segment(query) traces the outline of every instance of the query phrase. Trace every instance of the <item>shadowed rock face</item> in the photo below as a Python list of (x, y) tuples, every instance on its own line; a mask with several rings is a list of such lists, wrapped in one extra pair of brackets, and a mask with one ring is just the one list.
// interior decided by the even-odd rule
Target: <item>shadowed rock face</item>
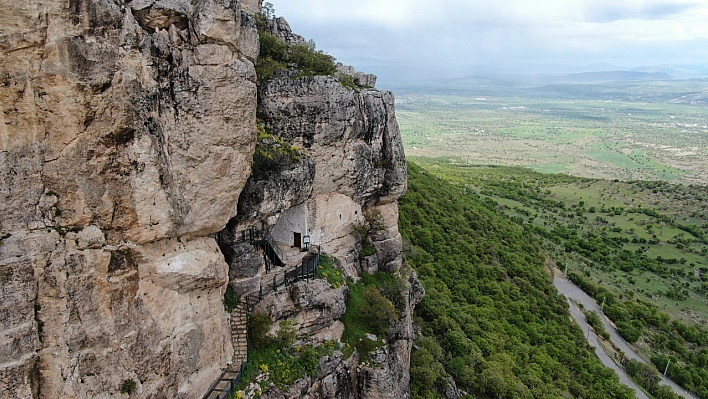
[(68, 398), (118, 394), (123, 381), (132, 379), (139, 387), (133, 398), (189, 398), (201, 396), (231, 356), (230, 330), (221, 303), (229, 271), (213, 239), (203, 237), (220, 230), (236, 213), (238, 197), (250, 173), (255, 138), (257, 33), (252, 15), (261, 5), (256, 1), (118, 0), (20, 1), (0, 0), (3, 13), (0, 37), (0, 237), (7, 235), (0, 248), (0, 396), (16, 398)]

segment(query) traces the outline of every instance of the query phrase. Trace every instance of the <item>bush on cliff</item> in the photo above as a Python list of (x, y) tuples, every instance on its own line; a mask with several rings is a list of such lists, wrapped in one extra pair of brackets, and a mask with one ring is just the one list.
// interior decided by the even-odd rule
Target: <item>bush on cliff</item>
[(302, 154), (297, 148), (291, 146), (282, 139), (267, 132), (260, 122), (257, 126), (258, 132), (258, 137), (256, 147), (253, 155), (252, 178), (256, 181), (266, 180), (270, 174), (279, 173), (288, 169), (300, 161)]
[[(390, 285), (395, 283), (394, 277), (390, 273), (378, 272), (374, 275), (362, 274), (361, 279), (355, 285), (350, 279), (349, 284), (349, 297), (346, 312), (342, 319), (345, 326), (345, 331), (342, 339), (351, 350), (355, 349), (359, 350), (362, 360), (368, 359), (368, 355), (379, 348), (383, 343), (382, 337), (386, 336), (391, 322), (398, 320), (396, 305), (386, 296), (390, 296)], [(375, 342), (366, 335), (371, 333), (378, 338)]]
[(310, 40), (307, 44), (289, 45), (268, 31), (268, 29), (275, 17), (273, 10), (264, 8), (262, 12), (256, 15), (256, 23), (258, 28), (260, 43), (260, 50), (259, 57), (256, 63), (256, 70), (259, 81), (267, 81), (276, 75), (278, 71), (290, 68), (299, 71), (299, 76), (334, 75), (336, 71), (335, 58), (317, 49), (314, 41)]
[(252, 313), (249, 318), (248, 323), (248, 332), (250, 340), (255, 349), (263, 349), (273, 340), (267, 335), (270, 330), (273, 323), (271, 319), (268, 315), (259, 313)]

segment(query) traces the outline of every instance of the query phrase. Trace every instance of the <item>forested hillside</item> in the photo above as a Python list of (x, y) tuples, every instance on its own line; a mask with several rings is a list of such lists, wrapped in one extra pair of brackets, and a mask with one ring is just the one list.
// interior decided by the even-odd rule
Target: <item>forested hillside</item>
[(407, 261), (418, 273), (428, 295), (415, 310), (421, 335), (412, 354), (411, 378), (413, 398), (440, 398), (450, 387), (450, 376), (459, 389), (479, 398), (559, 398), (568, 396), (590, 398), (631, 398), (634, 394), (621, 384), (613, 371), (604, 368), (587, 346), (582, 331), (570, 320), (565, 299), (558, 295), (545, 268), (539, 245), (528, 232), (498, 211), (496, 202), (481, 199), (477, 194), (432, 175), (414, 164), (409, 164), (409, 190), (400, 202), (400, 230), (408, 242)]

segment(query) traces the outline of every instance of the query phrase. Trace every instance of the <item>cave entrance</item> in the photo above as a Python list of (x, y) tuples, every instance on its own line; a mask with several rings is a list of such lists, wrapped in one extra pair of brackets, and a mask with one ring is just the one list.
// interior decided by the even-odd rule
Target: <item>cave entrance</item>
[(293, 246), (297, 248), (300, 248), (302, 245), (302, 240), (301, 233), (297, 232), (293, 232), (294, 238), (293, 240), (294, 242)]

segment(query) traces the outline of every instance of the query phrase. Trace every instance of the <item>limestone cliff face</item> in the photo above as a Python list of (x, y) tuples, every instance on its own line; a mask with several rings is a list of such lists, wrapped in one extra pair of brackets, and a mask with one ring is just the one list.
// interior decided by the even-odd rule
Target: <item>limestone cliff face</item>
[[(305, 219), (306, 231), (315, 243), (324, 245), (324, 250), (349, 264), (354, 263), (355, 247), (350, 227), (351, 223), (361, 218), (363, 208), (381, 207), (387, 215), (390, 236), (401, 242), (397, 230), (397, 214), (396, 201), (406, 190), (406, 168), (400, 133), (395, 119), (394, 98), (390, 92), (367, 89), (357, 92), (343, 87), (335, 78), (322, 76), (292, 79), (287, 77), (271, 80), (259, 89), (259, 115), (268, 129), (299, 148), (315, 163), (315, 172), (311, 195), (300, 211)], [(400, 249), (380, 259), (382, 266), (400, 256)]]
[(120, 397), (122, 381), (134, 380), (137, 397), (150, 398), (200, 397), (231, 357), (230, 330), (221, 302), (229, 271), (215, 242), (206, 236), (219, 230), (236, 214), (238, 197), (249, 176), (255, 142), (256, 80), (253, 64), (258, 52), (257, 32), (251, 14), (260, 7), (256, 1), (122, 0), (19, 1), (1, 0), (0, 27), (0, 236), (4, 237), (0, 250), (0, 396), (10, 398)]
[[(249, 179), (239, 203), (239, 214), (230, 225), (232, 232), (252, 226), (270, 231), (275, 240), (288, 246), (300, 247), (299, 238), (306, 235), (325, 252), (338, 258), (338, 265), (347, 277), (357, 278), (362, 273), (373, 273), (380, 270), (391, 272), (402, 285), (403, 311), (384, 339), (384, 345), (363, 363), (357, 352), (346, 360), (340, 351), (319, 361), (317, 376), (299, 380), (285, 392), (273, 386), (263, 394), (267, 398), (409, 398), (409, 361), (413, 338), (411, 312), (424, 293), (413, 271), (402, 266), (402, 239), (397, 229), (398, 211), (397, 199), (405, 192), (407, 172), (399, 129), (395, 118), (394, 99), (391, 93), (374, 89), (376, 78), (339, 64), (337, 76), (350, 75), (359, 89), (344, 87), (337, 78), (328, 76), (298, 77), (296, 73), (283, 72), (280, 76), (258, 85), (258, 118), (263, 121), (265, 129), (299, 150), (303, 158), (285, 170), (270, 174), (263, 180)], [(340, 320), (346, 309), (347, 286), (335, 288), (324, 280), (310, 282), (302, 282), (266, 295), (254, 308), (254, 312), (267, 314), (275, 321), (288, 319), (296, 322), (300, 339), (313, 343), (341, 339), (345, 327)], [(352, 224), (362, 221), (363, 213), (373, 210), (380, 212), (386, 227), (373, 238), (376, 254), (359, 260), (360, 244), (352, 233)], [(231, 283), (237, 293), (244, 295), (254, 292), (267, 276), (250, 265), (251, 256), (233, 257)], [(304, 39), (292, 33), (286, 21), (279, 17), (269, 24), (270, 33), (291, 45), (304, 43)], [(241, 252), (247, 246), (234, 245), (229, 247)]]
[[(125, 383), (136, 384), (131, 398), (201, 398), (226, 366), (235, 361), (233, 322), (221, 303), (228, 283), (242, 296), (257, 291), (265, 274), (262, 254), (248, 243), (217, 243), (213, 237), (251, 227), (270, 231), (274, 240), (292, 246), (305, 236), (337, 259), (347, 277), (385, 269), (404, 281), (405, 310), (369, 363), (361, 365), (357, 354), (345, 360), (340, 352), (319, 362), (317, 377), (299, 381), (288, 394), (272, 390), (267, 395), (294, 397), (382, 398), (408, 396), (408, 360), (413, 337), (410, 314), (423, 293), (413, 273), (402, 266), (402, 241), (397, 229), (397, 199), (406, 190), (406, 167), (391, 93), (374, 89), (375, 77), (339, 65), (339, 76), (351, 74), (361, 90), (346, 89), (333, 77), (277, 78), (257, 88), (254, 64), (259, 48), (254, 13), (261, 9), (258, 0), (24, 0), (0, 0), (0, 214), (0, 398), (118, 398)], [(341, 339), (348, 292), (346, 286), (334, 288), (323, 280), (299, 283), (267, 295), (255, 308), (275, 318), (296, 320), (300, 336), (317, 341)], [(257, 140), (256, 111), (268, 130), (298, 150), (298, 162), (259, 176), (251, 175), (255, 145), (280, 146), (279, 142)], [(372, 238), (377, 253), (363, 261), (357, 258), (361, 246), (350, 229), (371, 208), (380, 211), (387, 228)], [(270, 31), (290, 44), (305, 43), (302, 37), (292, 33), (285, 19), (276, 19)]]

